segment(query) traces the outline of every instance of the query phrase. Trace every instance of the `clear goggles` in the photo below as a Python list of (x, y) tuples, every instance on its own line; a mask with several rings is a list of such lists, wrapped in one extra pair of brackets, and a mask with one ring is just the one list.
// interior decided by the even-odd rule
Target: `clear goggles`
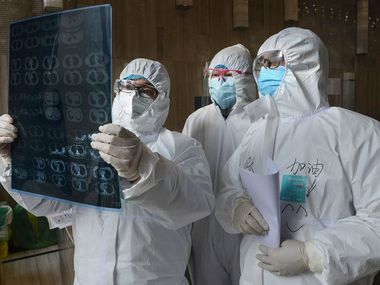
[(153, 86), (147, 83), (141, 84), (135, 84), (137, 83), (132, 80), (122, 79), (116, 79), (114, 85), (114, 92), (117, 94), (123, 90), (128, 91), (132, 91), (136, 90), (139, 96), (149, 99), (156, 99), (158, 95), (158, 90), (153, 87)]
[(260, 71), (262, 67), (272, 69), (274, 69), (280, 66), (280, 65), (284, 66), (285, 65), (285, 61), (283, 53), (281, 50), (274, 50), (272, 51), (267, 51), (260, 54), (256, 57), (253, 64), (254, 76), (257, 79), (259, 75)]
[(205, 76), (208, 77), (212, 78), (213, 77), (221, 77), (221, 78), (233, 76), (234, 74), (245, 75), (251, 74), (250, 72), (246, 72), (239, 70), (228, 69), (222, 68), (208, 68), (206, 69), (205, 70)]

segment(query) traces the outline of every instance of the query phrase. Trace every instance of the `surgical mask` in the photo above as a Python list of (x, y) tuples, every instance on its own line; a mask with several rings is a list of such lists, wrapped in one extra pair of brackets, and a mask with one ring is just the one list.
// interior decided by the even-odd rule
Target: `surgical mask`
[(285, 74), (286, 70), (287, 69), (283, 66), (279, 66), (279, 67), (273, 69), (262, 67), (261, 67), (258, 79), (257, 86), (258, 84), (258, 89), (262, 96), (264, 96), (268, 94), (272, 97), (276, 91), (278, 87), (281, 83)]
[(139, 116), (145, 112), (153, 102), (154, 100), (147, 95), (142, 95), (136, 90), (132, 90), (128, 91), (122, 91), (117, 95), (118, 101), (119, 99), (119, 104), (124, 113), (132, 118), (135, 118)]
[(215, 102), (223, 110), (231, 107), (235, 104), (236, 100), (236, 92), (235, 81), (234, 77), (230, 76), (232, 77), (221, 77), (211, 78), (209, 81), (209, 91), (212, 98)]

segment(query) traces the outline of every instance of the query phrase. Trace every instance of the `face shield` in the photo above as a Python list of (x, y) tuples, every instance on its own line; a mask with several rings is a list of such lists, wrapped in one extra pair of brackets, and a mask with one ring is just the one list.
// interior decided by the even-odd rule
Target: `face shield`
[(223, 110), (229, 109), (235, 104), (236, 100), (236, 96), (235, 75), (238, 74), (240, 75), (245, 74), (249, 74), (251, 73), (238, 70), (230, 69), (222, 65), (218, 65), (214, 68), (210, 68), (206, 69), (205, 73), (208, 78), (209, 90), (210, 95), (214, 102)]
[(285, 75), (286, 70), (284, 57), (282, 51), (278, 50), (264, 52), (257, 56), (254, 62), (253, 69), (254, 67), (254, 76), (256, 80), (260, 94), (263, 96), (268, 95), (273, 96), (281, 83)]
[(221, 67), (221, 65), (218, 65), (214, 68), (207, 68), (205, 71), (205, 76), (209, 77), (210, 78), (217, 77), (221, 77), (224, 81), (224, 77), (227, 77), (234, 76), (234, 74), (244, 75), (248, 75), (252, 73), (248, 72), (247, 72), (239, 70), (229, 69), (226, 67)]
[(256, 57), (253, 64), (254, 76), (256, 80), (258, 79), (260, 72), (262, 68), (269, 69), (275, 69), (279, 67), (280, 66), (285, 66), (285, 61), (283, 53), (281, 50), (274, 50), (270, 51), (267, 51), (260, 54)]

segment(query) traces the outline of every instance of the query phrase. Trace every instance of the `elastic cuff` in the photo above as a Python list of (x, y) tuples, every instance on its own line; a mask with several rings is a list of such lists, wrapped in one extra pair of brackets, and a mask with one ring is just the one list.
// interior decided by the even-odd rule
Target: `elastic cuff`
[(157, 183), (156, 179), (166, 179), (161, 176), (156, 177), (155, 172), (156, 174), (156, 165), (160, 159), (158, 154), (155, 154), (150, 151), (145, 151), (143, 150), (138, 168), (138, 173), (141, 178), (132, 183), (123, 189), (124, 199), (130, 199), (135, 198), (141, 195), (150, 189)]
[(140, 177), (139, 173), (135, 173), (137, 174), (135, 175), (134, 176), (127, 179), (129, 182), (133, 184), (134, 183), (135, 183), (140, 180), (141, 176)]
[(3, 156), (5, 157), (0, 156), (0, 164), (2, 165), (6, 165), (4, 166), (11, 164), (11, 156), (9, 155), (7, 156)]
[(239, 197), (234, 200), (234, 204), (231, 210), (231, 211), (230, 215), (233, 220), (233, 218), (234, 214), (238, 206), (243, 203), (249, 201), (247, 202), (251, 201), (247, 198), (245, 197)]
[(8, 177), (9, 178), (11, 175), (11, 159), (5, 158), (0, 158), (0, 183), (6, 183)]
[(311, 271), (315, 273), (321, 273), (323, 270), (323, 264), (322, 257), (321, 257), (316, 253), (315, 246), (312, 241), (306, 241), (305, 244), (305, 252), (307, 256), (308, 260), (308, 266), (310, 270)]
[(237, 207), (239, 205), (242, 203), (246, 202), (250, 202), (250, 199), (249, 198), (240, 196), (241, 197), (236, 198), (234, 201), (233, 209), (232, 212), (234, 212), (234, 211)]

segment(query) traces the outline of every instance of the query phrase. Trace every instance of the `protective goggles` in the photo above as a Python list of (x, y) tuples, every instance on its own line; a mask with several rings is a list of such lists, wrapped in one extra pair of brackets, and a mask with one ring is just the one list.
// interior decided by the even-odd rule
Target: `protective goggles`
[(131, 91), (132, 90), (136, 90), (138, 93), (142, 98), (152, 99), (156, 99), (158, 95), (158, 90), (153, 87), (152, 85), (148, 84), (138, 84), (138, 85), (132, 80), (120, 79), (116, 79), (114, 85), (114, 93), (118, 93), (123, 90)]
[(260, 71), (262, 67), (271, 69), (275, 69), (281, 65), (285, 65), (285, 61), (284, 56), (281, 50), (274, 50), (272, 51), (267, 51), (260, 54), (255, 58), (253, 65), (254, 77), (255, 77), (257, 81)]
[(241, 75), (251, 74), (250, 72), (246, 72), (238, 70), (229, 69), (221, 68), (209, 68), (205, 69), (205, 76), (208, 77), (223, 77), (221, 78), (232, 76), (234, 75), (234, 73)]

